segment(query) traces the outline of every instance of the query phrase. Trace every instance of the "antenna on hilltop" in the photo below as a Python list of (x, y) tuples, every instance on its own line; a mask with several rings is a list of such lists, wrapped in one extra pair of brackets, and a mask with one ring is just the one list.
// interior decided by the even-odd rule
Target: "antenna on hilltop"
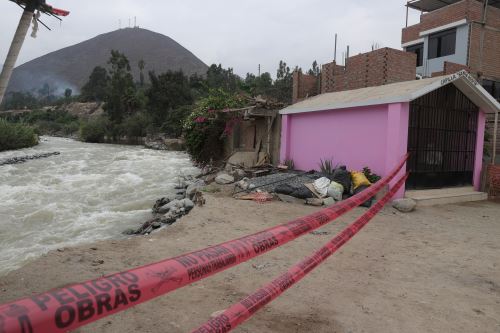
[(131, 19), (130, 16), (128, 20), (129, 20), (129, 25), (128, 26), (130, 29), (131, 25)]
[(136, 21), (137, 23), (136, 16), (134, 16), (134, 17), (134, 28), (138, 27), (137, 26)]
[(119, 29), (121, 29), (121, 19), (118, 20), (119, 25)]

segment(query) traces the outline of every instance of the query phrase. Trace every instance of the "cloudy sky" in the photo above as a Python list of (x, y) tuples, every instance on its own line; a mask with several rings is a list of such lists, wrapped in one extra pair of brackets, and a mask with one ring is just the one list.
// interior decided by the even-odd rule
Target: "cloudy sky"
[[(50, 52), (86, 40), (99, 34), (118, 29), (120, 19), (122, 27), (128, 26), (137, 16), (137, 25), (169, 36), (191, 51), (207, 64), (222, 63), (224, 67), (233, 67), (236, 73), (243, 75), (248, 72), (257, 72), (258, 63), (262, 65), (262, 71), (269, 71), (274, 75), (280, 59), (285, 60), (291, 67), (297, 65), (307, 70), (314, 59), (323, 64), (333, 59), (334, 33), (338, 34), (338, 59), (342, 58), (342, 52), (348, 44), (352, 55), (370, 50), (373, 43), (389, 47), (400, 48), (401, 29), (405, 23), (405, 0), (248, 0), (244, 1), (226, 0), (108, 0), (104, 1), (94, 0), (77, 1), (47, 0), (53, 6), (71, 11), (61, 24), (55, 18), (44, 17), (43, 21), (51, 27), (52, 32), (41, 27), (36, 40), (28, 36), (21, 52), (17, 65)], [(0, 0), (0, 11), (2, 15), (0, 26), (0, 64), (4, 59), (22, 11), (17, 5), (7, 0)], [(418, 22), (418, 12), (410, 11), (410, 24)]]

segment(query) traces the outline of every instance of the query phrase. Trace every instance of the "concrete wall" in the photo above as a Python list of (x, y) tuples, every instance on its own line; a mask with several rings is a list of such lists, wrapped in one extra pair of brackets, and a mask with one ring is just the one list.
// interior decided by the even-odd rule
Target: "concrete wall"
[(456, 47), (455, 54), (450, 55), (442, 57), (432, 59), (428, 59), (429, 34), (424, 37), (423, 66), (417, 67), (417, 73), (426, 77), (430, 77), (434, 72), (440, 72), (444, 70), (444, 63), (449, 62), (458, 64), (463, 65), (467, 65), (468, 50), (469, 28), (469, 24), (464, 24), (456, 28)]

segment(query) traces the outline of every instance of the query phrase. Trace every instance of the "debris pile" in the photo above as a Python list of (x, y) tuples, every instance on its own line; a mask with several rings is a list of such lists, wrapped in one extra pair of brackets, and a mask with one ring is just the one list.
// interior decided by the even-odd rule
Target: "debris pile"
[[(275, 167), (267, 164), (249, 168), (239, 165), (228, 163), (223, 171), (219, 171), (214, 178), (216, 183), (220, 185), (234, 185), (233, 194), (235, 198), (243, 200), (254, 200), (260, 202), (267, 202), (270, 195), (276, 199), (289, 203), (300, 203), (315, 206), (328, 206), (363, 191), (371, 185), (364, 171), (348, 171), (346, 166), (341, 166), (327, 172), (319, 172), (315, 171), (301, 172), (293, 170), (287, 170), (286, 166)], [(371, 207), (373, 198), (365, 202), (361, 206)], [(369, 176), (379, 177), (369, 171)]]

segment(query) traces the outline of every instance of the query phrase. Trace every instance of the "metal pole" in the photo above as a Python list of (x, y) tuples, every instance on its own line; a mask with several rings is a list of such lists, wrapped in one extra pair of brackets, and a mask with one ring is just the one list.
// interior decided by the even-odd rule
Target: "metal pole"
[(337, 33), (335, 33), (335, 39), (334, 54), (334, 60), (336, 64), (337, 54)]
[(409, 9), (408, 5), (406, 5), (406, 27), (408, 27), (408, 23)]
[(2, 102), (13, 70), (22, 46), (31, 22), (34, 12), (35, 11), (27, 8), (24, 11), (21, 17), (13, 39), (6, 58), (0, 78), (0, 103)]
[(492, 163), (493, 164), (495, 164), (497, 147), (497, 142), (498, 124), (498, 111), (496, 111), (495, 114), (494, 126), (493, 141)]

